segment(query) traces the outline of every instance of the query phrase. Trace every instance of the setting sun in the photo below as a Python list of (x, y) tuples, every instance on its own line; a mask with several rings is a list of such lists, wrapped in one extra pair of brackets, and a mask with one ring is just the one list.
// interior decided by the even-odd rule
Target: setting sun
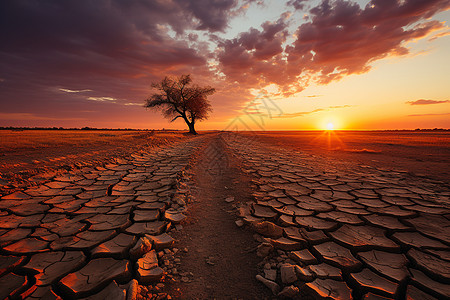
[(334, 126), (333, 123), (327, 123), (326, 127), (328, 131), (329, 130), (334, 130)]

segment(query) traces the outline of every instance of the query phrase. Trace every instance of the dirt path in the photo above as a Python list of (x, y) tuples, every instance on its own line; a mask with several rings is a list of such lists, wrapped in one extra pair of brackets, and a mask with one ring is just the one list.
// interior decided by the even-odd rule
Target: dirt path
[[(251, 231), (239, 228), (235, 223), (236, 218), (233, 206), (239, 202), (250, 201), (248, 178), (244, 177), (229, 153), (226, 152), (225, 144), (220, 136), (215, 136), (205, 148), (193, 170), (195, 184), (198, 189), (194, 192), (195, 202), (190, 205), (190, 213), (188, 217), (192, 221), (183, 228), (181, 235), (177, 237), (180, 245), (187, 248), (188, 252), (182, 256), (181, 272), (191, 272), (195, 275), (186, 283), (180, 282), (172, 287), (181, 290), (183, 294), (171, 293), (175, 297), (181, 299), (264, 299), (270, 297), (269, 291), (256, 281), (255, 277), (257, 273), (256, 266), (260, 259), (250, 250), (255, 248), (258, 244), (253, 239)], [(234, 197), (235, 201), (229, 204), (224, 200), (228, 197)]]

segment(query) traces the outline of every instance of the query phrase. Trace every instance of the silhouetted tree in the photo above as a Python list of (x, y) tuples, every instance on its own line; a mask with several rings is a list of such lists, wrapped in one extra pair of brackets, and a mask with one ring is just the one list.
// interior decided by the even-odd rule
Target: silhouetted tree
[(177, 78), (165, 77), (161, 82), (153, 83), (150, 85), (158, 91), (150, 96), (146, 101), (145, 107), (150, 108), (161, 109), (164, 116), (171, 119), (171, 122), (181, 117), (185, 121), (189, 128), (189, 132), (193, 134), (198, 134), (195, 130), (195, 125), (197, 121), (208, 119), (208, 114), (211, 110), (211, 106), (206, 96), (212, 95), (215, 91), (215, 89), (211, 87), (201, 87), (192, 83), (191, 75), (183, 75)]

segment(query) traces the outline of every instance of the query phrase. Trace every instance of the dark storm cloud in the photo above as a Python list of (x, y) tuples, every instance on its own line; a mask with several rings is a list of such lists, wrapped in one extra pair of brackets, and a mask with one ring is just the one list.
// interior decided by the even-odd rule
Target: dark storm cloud
[[(27, 63), (42, 54), (41, 65), (62, 61), (69, 67), (73, 61), (76, 69), (82, 69), (84, 60), (89, 65), (110, 72), (112, 66), (107, 67), (111, 61), (117, 59), (116, 63), (151, 65), (161, 66), (183, 64), (201, 64), (203, 59), (194, 49), (190, 49), (185, 43), (171, 39), (167, 34), (169, 27), (178, 33), (197, 27), (212, 31), (225, 29), (227, 22), (227, 11), (235, 5), (234, 1), (227, 0), (217, 1), (209, 5), (205, 3), (201, 4), (197, 1), (143, 1), (135, 0), (123, 1), (119, 0), (113, 1), (100, 0), (94, 1), (0, 1), (0, 35), (3, 41), (0, 45), (3, 63), (12, 57)], [(205, 10), (211, 13), (206, 15)]]
[[(51, 106), (69, 106), (75, 111), (77, 106), (89, 104), (87, 97), (110, 97), (119, 101), (142, 99), (148, 90), (149, 82), (158, 79), (168, 73), (181, 73), (201, 69), (200, 73), (205, 71), (207, 54), (196, 48), (190, 47), (186, 40), (174, 38), (170, 30), (180, 36), (187, 30), (203, 30), (209, 32), (221, 31), (227, 27), (230, 11), (237, 8), (238, 2), (234, 0), (192, 1), (95, 0), (89, 1), (70, 0), (66, 1), (48, 0), (13, 0), (0, 2), (0, 109), (4, 112), (14, 112), (33, 109), (51, 111)], [(84, 90), (86, 93), (63, 93), (63, 89), (77, 91)]]
[(197, 27), (197, 29), (216, 31), (221, 31), (227, 26), (229, 17), (228, 12), (237, 5), (235, 0), (194, 0), (186, 1), (180, 0), (177, 2), (182, 5), (184, 4), (187, 10), (192, 12), (193, 16), (195, 16), (200, 22)]
[(282, 83), (278, 70), (280, 65), (283, 64), (282, 59), (283, 48), (282, 45), (286, 40), (288, 33), (286, 19), (286, 15), (280, 18), (277, 22), (265, 22), (261, 25), (262, 30), (251, 28), (249, 31), (241, 33), (238, 37), (230, 40), (218, 41), (220, 49), (218, 54), (221, 70), (231, 80), (244, 84), (255, 85), (263, 79), (260, 75), (264, 75), (270, 82)]
[(293, 7), (297, 10), (303, 10), (306, 6), (306, 2), (308, 2), (308, 0), (291, 0), (287, 2), (287, 6), (290, 7), (292, 6)]

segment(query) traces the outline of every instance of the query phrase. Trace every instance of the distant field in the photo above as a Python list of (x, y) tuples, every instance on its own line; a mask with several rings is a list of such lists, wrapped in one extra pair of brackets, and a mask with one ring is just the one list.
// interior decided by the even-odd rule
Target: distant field
[[(68, 170), (82, 166), (96, 165), (110, 159), (136, 151), (162, 145), (190, 137), (181, 132), (143, 131), (112, 131), (26, 130), (20, 131), (0, 130), (0, 191), (39, 181), (53, 175), (58, 170)], [(422, 175), (450, 183), (450, 132), (413, 132), (401, 131), (395, 132), (373, 131), (334, 131), (330, 132), (314, 131), (291, 131), (273, 132), (243, 133), (247, 135), (256, 135), (261, 141), (306, 152), (321, 157), (382, 168), (406, 171), (418, 175)]]
[(450, 132), (409, 131), (302, 131), (268, 132), (258, 132), (257, 135), (261, 140), (282, 146), (291, 147), (295, 149), (330, 158), (351, 161), (364, 165), (369, 165), (384, 168), (404, 170), (415, 174), (422, 175), (448, 182), (450, 181)]
[(57, 169), (70, 169), (77, 165), (89, 165), (145, 148), (158, 146), (187, 137), (181, 132), (143, 131), (104, 131), (98, 130), (88, 131), (72, 130), (0, 130), (0, 186), (10, 184), (19, 184), (31, 177), (45, 176), (45, 172), (50, 173)]
[(0, 130), (0, 151), (3, 153), (10, 151), (35, 150), (41, 148), (50, 148), (64, 146), (68, 146), (83, 147), (97, 145), (107, 145), (111, 144), (132, 142), (138, 139), (147, 138), (156, 139), (167, 138), (171, 139), (177, 136), (181, 136), (181, 134), (160, 132), (142, 131), (123, 131), (95, 130), (91, 131), (85, 130)]

